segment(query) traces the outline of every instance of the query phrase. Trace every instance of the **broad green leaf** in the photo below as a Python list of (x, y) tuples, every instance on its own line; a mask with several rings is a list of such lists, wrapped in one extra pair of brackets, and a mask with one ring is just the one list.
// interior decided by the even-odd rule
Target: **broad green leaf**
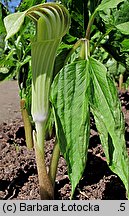
[(125, 0), (102, 0), (101, 4), (96, 8), (96, 12), (97, 11), (105, 10), (110, 8), (114, 8), (120, 3), (124, 1)]
[[(91, 57), (89, 60), (89, 70), (91, 77), (92, 87), (91, 106), (93, 114), (95, 118), (96, 125), (99, 132), (102, 144), (107, 160), (107, 162), (111, 170), (119, 176), (123, 182), (127, 191), (128, 191), (128, 185), (129, 181), (128, 164), (128, 155), (126, 149), (125, 140), (125, 136), (124, 138), (125, 133), (124, 128), (125, 128), (123, 114), (121, 110), (120, 101), (119, 102), (117, 91), (114, 82), (107, 76), (107, 72), (105, 67), (100, 63)], [(128, 192), (128, 196), (129, 196), (129, 192)]]
[(116, 27), (122, 34), (129, 35), (129, 22), (124, 22), (126, 23), (122, 23), (116, 26)]
[(13, 36), (15, 34), (20, 30), (22, 24), (23, 24), (25, 17), (26, 11), (24, 12), (19, 12), (12, 14), (9, 15), (4, 18), (4, 23), (6, 28), (7, 34), (6, 38), (5, 38), (6, 40)]
[(89, 102), (88, 102), (90, 82), (89, 77), (88, 69), (86, 60), (82, 60), (77, 62), (72, 63), (64, 67), (58, 74), (55, 78), (52, 85), (51, 96), (51, 101), (54, 107), (54, 111), (56, 123), (57, 136), (59, 140), (60, 149), (63, 154), (68, 166), (68, 173), (72, 186), (72, 196), (79, 181), (82, 176), (86, 164), (87, 156), (87, 152), (89, 143), (90, 125), (90, 121)]

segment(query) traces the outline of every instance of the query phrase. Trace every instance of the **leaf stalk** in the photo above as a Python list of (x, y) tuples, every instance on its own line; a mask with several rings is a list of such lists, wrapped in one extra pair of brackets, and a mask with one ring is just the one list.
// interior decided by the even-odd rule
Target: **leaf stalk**
[(87, 27), (85, 38), (88, 40), (90, 39), (91, 28), (93, 24), (97, 11), (96, 9), (91, 16)]
[(28, 113), (25, 107), (25, 99), (21, 99), (20, 101), (20, 105), (22, 117), (24, 125), (25, 135), (27, 148), (29, 149), (33, 148), (33, 138), (32, 131), (32, 127)]
[(54, 189), (55, 186), (55, 182), (57, 170), (58, 163), (60, 154), (60, 150), (59, 145), (57, 141), (56, 139), (52, 154), (50, 166), (49, 171), (49, 176), (53, 186)]
[(89, 40), (85, 39), (87, 38), (82, 38), (84, 39), (81, 39), (81, 47), (80, 54), (80, 58), (84, 60), (88, 60), (88, 58), (90, 55), (89, 44)]

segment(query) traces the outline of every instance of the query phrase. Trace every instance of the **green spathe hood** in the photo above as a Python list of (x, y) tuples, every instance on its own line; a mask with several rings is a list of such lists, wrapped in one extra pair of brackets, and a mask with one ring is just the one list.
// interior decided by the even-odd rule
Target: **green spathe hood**
[(27, 16), (33, 20), (35, 24), (36, 28), (36, 34), (34, 40), (32, 43), (32, 101), (32, 117), (35, 122), (43, 122), (46, 117), (48, 112), (49, 100), (49, 90), (53, 73), (53, 68), (57, 49), (60, 42), (62, 38), (68, 30), (70, 25), (70, 17), (68, 12), (66, 8), (60, 4), (54, 3), (46, 3), (44, 4), (36, 5), (23, 12), (14, 13), (9, 15), (10, 16), (5, 17), (4, 21), (7, 33), (6, 40), (18, 32), (25, 19), (25, 16)]

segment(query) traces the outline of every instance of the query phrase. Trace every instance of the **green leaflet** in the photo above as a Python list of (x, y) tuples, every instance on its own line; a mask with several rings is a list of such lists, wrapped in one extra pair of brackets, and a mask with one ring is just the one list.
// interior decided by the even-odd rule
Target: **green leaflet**
[(89, 143), (90, 125), (90, 117), (88, 97), (89, 97), (89, 88), (90, 84), (87, 61), (82, 60), (81, 61), (75, 62), (68, 65), (63, 68), (56, 77), (52, 85), (51, 97), (51, 101), (54, 107), (54, 112), (55, 116), (56, 126), (57, 135), (59, 140), (60, 148), (66, 160), (68, 167), (68, 172), (69, 176), (72, 186), (72, 195), (73, 195), (75, 188), (81, 177), (83, 173), (86, 164), (87, 156), (87, 152)]
[(124, 22), (126, 23), (122, 23), (116, 26), (116, 27), (122, 34), (129, 35), (129, 22)]
[[(110, 169), (120, 177), (124, 184), (127, 191), (128, 191), (129, 178), (128, 167), (128, 155), (126, 149), (124, 134), (125, 134), (124, 127), (124, 122), (123, 115), (121, 111), (120, 103), (118, 97), (116, 88), (113, 81), (107, 76), (106, 68), (100, 63), (91, 57), (89, 60), (89, 72), (91, 77), (92, 87), (92, 96), (90, 102), (92, 112), (95, 118), (96, 125), (100, 135), (100, 137)], [(128, 198), (129, 196), (129, 191), (128, 193)]]
[(97, 11), (104, 10), (111, 8), (115, 8), (118, 4), (124, 1), (125, 0), (102, 0), (101, 4), (96, 8)]

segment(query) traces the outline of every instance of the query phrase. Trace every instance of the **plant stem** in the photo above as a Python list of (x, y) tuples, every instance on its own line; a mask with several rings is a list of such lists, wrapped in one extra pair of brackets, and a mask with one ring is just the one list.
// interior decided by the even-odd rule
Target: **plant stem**
[(97, 11), (95, 10), (93, 14), (91, 15), (87, 28), (85, 38), (89, 40), (90, 39), (91, 27), (94, 21), (96, 14)]
[(25, 107), (25, 99), (21, 99), (20, 101), (20, 105), (22, 117), (24, 125), (25, 135), (27, 148), (29, 149), (33, 148), (33, 140), (32, 131), (32, 127), (29, 117), (28, 113)]
[(119, 90), (122, 90), (123, 80), (123, 74), (120, 74), (119, 79)]
[(82, 47), (80, 53), (80, 54), (81, 59), (86, 59), (87, 61), (88, 57), (89, 55), (90, 57), (90, 51), (89, 42), (90, 38), (91, 28), (95, 18), (96, 14), (97, 11), (95, 10), (91, 16), (89, 21), (88, 24), (85, 37), (84, 39), (81, 39), (82, 43)]
[(88, 41), (85, 37), (84, 39), (81, 39), (82, 44), (80, 52), (80, 58), (83, 59), (88, 60), (88, 56), (90, 56), (89, 45), (89, 39)]
[(41, 200), (52, 200), (54, 197), (54, 192), (52, 184), (46, 169), (45, 162), (44, 144), (45, 131), (45, 127), (46, 123), (44, 122), (40, 122), (36, 123), (36, 130), (37, 132), (36, 137), (34, 133), (34, 141), (35, 151), (36, 159), (38, 174), (40, 188), (40, 192)]
[(51, 180), (53, 187), (54, 189), (55, 183), (55, 182), (57, 170), (58, 163), (60, 154), (59, 144), (58, 143), (56, 139), (55, 144), (53, 149), (52, 158), (51, 156), (51, 161), (49, 171), (49, 176)]
[(88, 0), (85, 0), (83, 4), (83, 8), (84, 12), (83, 11), (84, 15), (84, 30), (86, 31), (88, 25), (89, 19), (89, 13), (88, 4)]

